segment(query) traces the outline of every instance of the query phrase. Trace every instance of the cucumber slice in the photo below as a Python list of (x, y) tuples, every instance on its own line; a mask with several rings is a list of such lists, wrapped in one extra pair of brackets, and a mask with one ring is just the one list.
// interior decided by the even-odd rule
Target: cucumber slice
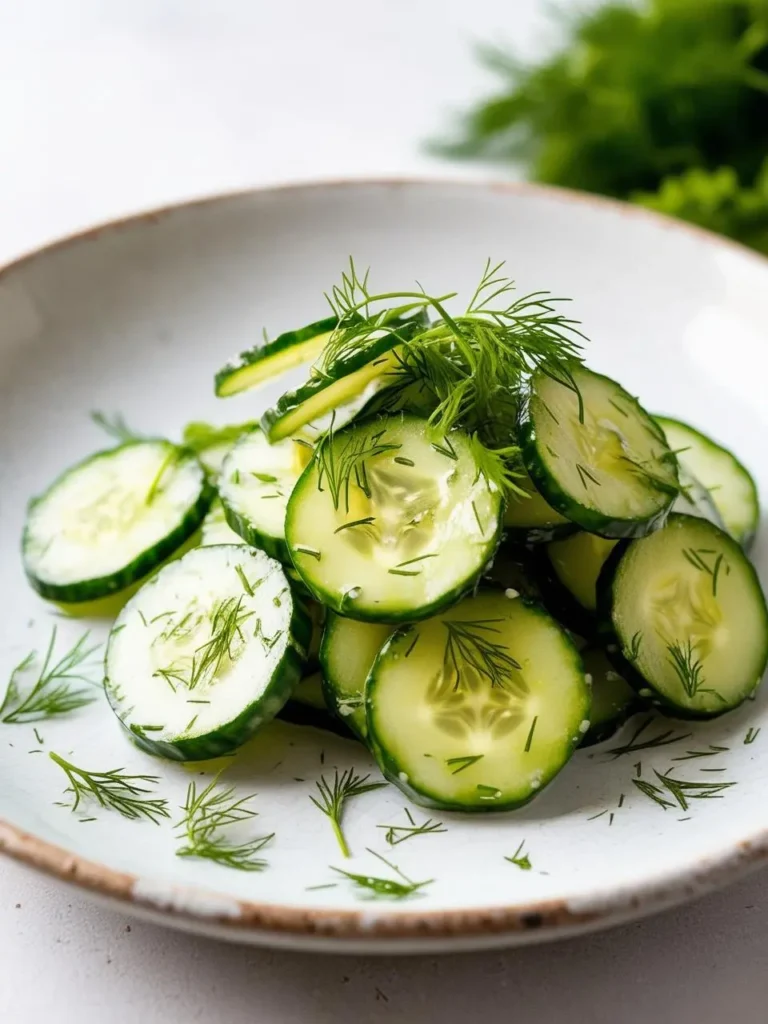
[(515, 482), (526, 493), (526, 497), (513, 495), (509, 498), (504, 512), (503, 525), (506, 537), (514, 543), (531, 544), (538, 544), (569, 535), (577, 530), (577, 526), (550, 506), (535, 488), (530, 476), (526, 474)]
[(243, 544), (243, 539), (228, 524), (223, 506), (217, 497), (212, 504), (202, 523), (200, 539), (200, 546), (209, 546), (221, 544)]
[(594, 613), (597, 607), (596, 585), (601, 569), (617, 542), (606, 538), (584, 532), (579, 532), (563, 540), (550, 543), (546, 549), (548, 559), (559, 582), (584, 610)]
[(236, 441), (244, 434), (259, 425), (252, 421), (233, 425), (217, 426), (201, 421), (187, 423), (183, 431), (183, 445), (195, 453), (211, 477), (215, 478), (219, 475), (223, 461)]
[(732, 709), (752, 694), (760, 682), (768, 657), (768, 610), (755, 570), (732, 537), (705, 520), (673, 513), (664, 528), (644, 538), (617, 547), (608, 560), (598, 583), (599, 603), (617, 638), (621, 656), (629, 666), (626, 678), (639, 689), (640, 695), (683, 716), (711, 717)]
[(291, 332), (284, 333), (275, 339), (242, 352), (237, 359), (225, 365), (215, 376), (215, 392), (218, 397), (228, 397), (253, 388), (276, 376), (303, 363), (315, 361), (321, 353), (338, 322), (337, 317), (329, 317)]
[(377, 655), (393, 631), (393, 627), (383, 624), (359, 622), (328, 612), (320, 650), (320, 659), (323, 675), (323, 690), (326, 702), (360, 739), (366, 740), (367, 730), (364, 695), (365, 682)]
[(224, 461), (219, 485), (219, 493), (227, 521), (231, 528), (250, 545), (260, 548), (284, 563), (290, 563), (285, 537), (285, 519), (288, 500), (296, 482), (311, 458), (312, 449), (292, 439), (270, 445), (261, 429), (257, 428), (240, 438)]
[(287, 505), (286, 539), (293, 563), (313, 597), (341, 614), (364, 621), (402, 622), (423, 618), (452, 603), (473, 586), (496, 549), (500, 530), (501, 498), (478, 472), (469, 437), (456, 430), (441, 443), (430, 441), (425, 420), (402, 414), (351, 426), (327, 437), (300, 478)]
[(576, 391), (538, 370), (533, 376), (527, 418), (522, 428), (523, 458), (535, 486), (553, 508), (589, 532), (613, 538), (641, 536), (662, 525), (679, 491), (676, 462), (659, 427), (632, 396), (613, 380), (576, 365), (572, 371)]
[(308, 380), (297, 390), (284, 394), (273, 407), (263, 414), (261, 425), (270, 442), (274, 443), (295, 434), (307, 424), (316, 421), (338, 407), (358, 399), (364, 404), (386, 385), (391, 375), (396, 374), (399, 364), (397, 347), (409, 339), (421, 327), (421, 320), (413, 319), (384, 327), (364, 345), (351, 348), (329, 362), (320, 361), (312, 369)]
[(528, 802), (562, 769), (589, 726), (590, 690), (584, 676), (581, 660), (569, 636), (540, 607), (493, 593), (480, 593), (432, 619), (396, 631), (376, 659), (366, 685), (368, 740), (384, 775), (416, 802), (439, 808), (472, 811), (509, 809)]
[(181, 761), (212, 758), (233, 751), (281, 709), (301, 675), (312, 628), (306, 611), (295, 599), (280, 565), (263, 553), (237, 544), (195, 549), (162, 570), (131, 599), (120, 614), (107, 642), (105, 687), (110, 704), (132, 739), (148, 753)]
[(677, 452), (678, 462), (703, 485), (710, 495), (728, 532), (744, 547), (749, 547), (757, 529), (760, 514), (757, 488), (754, 479), (744, 465), (727, 449), (696, 429), (680, 421), (666, 417), (656, 416), (656, 420), (663, 430), (670, 447)]
[(93, 601), (117, 592), (142, 579), (164, 561), (196, 531), (215, 493), (194, 453), (163, 440), (133, 441), (89, 457), (61, 475), (42, 496), (30, 502), (22, 542), (24, 568), (32, 586), (45, 598), (69, 604)]
[(615, 733), (633, 713), (641, 709), (642, 705), (635, 691), (615, 669), (604, 650), (597, 646), (588, 646), (581, 651), (586, 677), (592, 688), (592, 699), (589, 717), (590, 725), (581, 743), (582, 747), (590, 746), (607, 739)]
[(708, 520), (721, 529), (726, 528), (709, 492), (699, 481), (680, 465), (678, 460), (678, 472), (680, 492), (672, 507), (673, 512), (700, 517)]

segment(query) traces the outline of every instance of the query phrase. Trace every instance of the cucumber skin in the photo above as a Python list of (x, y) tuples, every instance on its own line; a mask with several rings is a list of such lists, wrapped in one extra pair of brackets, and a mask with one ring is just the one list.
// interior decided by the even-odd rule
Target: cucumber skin
[(581, 605), (559, 579), (545, 550), (539, 547), (533, 550), (533, 555), (536, 577), (540, 584), (541, 590), (540, 601), (548, 612), (564, 627), (591, 641), (599, 635), (600, 629), (597, 615)]
[(300, 702), (289, 699), (276, 717), (283, 721), (299, 726), (317, 728), (348, 740), (355, 740), (359, 739), (336, 715), (329, 711), (323, 711)]
[[(663, 526), (679, 492), (669, 493), (667, 505), (645, 520), (613, 518), (582, 506), (563, 491), (549, 472), (538, 454), (538, 441), (535, 425), (531, 416), (529, 402), (520, 429), (520, 443), (524, 464), (536, 488), (552, 507), (584, 530), (611, 539), (636, 538), (644, 536)], [(655, 424), (653, 418), (635, 402), (648, 420)]]
[(405, 342), (416, 333), (422, 325), (422, 320), (414, 318), (395, 325), (392, 331), (349, 356), (335, 361), (324, 368), (323, 374), (307, 381), (296, 390), (287, 392), (280, 397), (275, 405), (262, 415), (260, 425), (268, 440), (273, 443), (284, 438), (279, 428), (284, 418), (298, 409), (316, 395), (366, 366), (387, 353), (397, 345)]
[[(661, 428), (663, 433), (665, 423), (674, 427), (679, 427), (697, 436), (701, 440), (703, 447), (714, 448), (727, 454), (738, 467), (749, 482), (754, 504), (755, 514), (751, 528), (734, 538), (746, 552), (750, 550), (754, 541), (759, 524), (760, 516), (760, 509), (758, 489), (754, 478), (747, 468), (732, 452), (689, 424), (671, 417), (658, 415), (653, 417), (655, 421)], [(718, 512), (720, 511), (713, 499), (712, 499)], [(726, 528), (725, 532), (729, 532)]]
[[(562, 771), (568, 763), (579, 746), (579, 738), (572, 742), (567, 755), (558, 770), (537, 789), (524, 799), (473, 805), (442, 799), (411, 784), (410, 780), (404, 780), (400, 775), (401, 769), (397, 761), (387, 753), (378, 740), (371, 711), (375, 697), (376, 681), (376, 669), (380, 658), (385, 657), (390, 646), (409, 633), (410, 626), (402, 626), (395, 631), (383, 647), (373, 666), (365, 684), (367, 731), (367, 745), (375, 757), (378, 766), (385, 778), (399, 789), (414, 803), (433, 809), (483, 815), (514, 810), (523, 807), (539, 796)], [(570, 645), (576, 666), (583, 675), (583, 667), (579, 653), (572, 641), (563, 629), (563, 639)], [(546, 610), (536, 602), (518, 598), (528, 605), (547, 615)]]
[[(328, 652), (331, 643), (336, 613), (330, 611), (327, 615), (319, 650), (319, 658), (321, 669), (321, 682), (323, 694), (327, 705), (344, 725), (347, 734), (352, 734), (363, 743), (367, 743), (367, 723), (365, 730), (361, 729), (355, 720), (358, 709), (355, 709), (355, 713), (343, 716), (338, 707), (336, 691), (329, 681), (330, 675), (328, 668), (329, 657)], [(365, 716), (365, 707), (360, 709)]]
[[(213, 759), (234, 752), (260, 728), (271, 720), (286, 704), (295, 686), (303, 675), (306, 662), (306, 653), (311, 637), (311, 622), (309, 614), (302, 602), (294, 596), (289, 627), (290, 640), (266, 690), (236, 718), (219, 729), (201, 736), (171, 741), (152, 740), (145, 732), (139, 732), (124, 724), (111, 700), (109, 681), (106, 670), (108, 660), (109, 642), (105, 654), (105, 675), (104, 686), (107, 699), (123, 729), (136, 746), (150, 755), (181, 762)], [(266, 712), (262, 706), (266, 703), (272, 706)]]
[(248, 520), (233, 509), (222, 499), (222, 504), (227, 524), (250, 546), (261, 550), (285, 566), (293, 567), (287, 545), (284, 539), (271, 536), (263, 533), (253, 528)]
[(536, 546), (548, 543), (554, 540), (561, 540), (579, 531), (579, 526), (574, 522), (556, 524), (550, 527), (512, 527), (508, 525), (503, 525), (504, 541), (515, 547), (524, 546)]
[[(137, 583), (141, 583), (159, 566), (173, 555), (199, 528), (216, 495), (215, 487), (203, 469), (203, 483), (195, 505), (191, 507), (179, 525), (147, 551), (142, 552), (135, 560), (113, 575), (61, 585), (52, 584), (38, 578), (28, 571), (24, 560), (25, 575), (31, 587), (44, 599), (71, 605), (97, 600), (117, 593)], [(29, 503), (29, 510), (48, 493), (57, 482), (65, 476), (78, 470), (84, 463), (101, 455), (108, 455), (111, 449), (88, 457), (59, 476), (43, 495)], [(22, 539), (22, 556), (26, 546), (27, 528), (25, 523)], [(188, 455), (198, 461), (196, 456), (191, 450), (183, 449)]]
[[(638, 694), (643, 703), (651, 706), (672, 717), (684, 720), (707, 720), (715, 718), (734, 710), (753, 695), (760, 683), (737, 704), (726, 707), (721, 710), (708, 712), (676, 705), (655, 689), (623, 654), (620, 639), (614, 629), (612, 621), (613, 584), (623, 555), (633, 541), (628, 539), (617, 544), (605, 562), (597, 581), (597, 610), (600, 635), (607, 655), (616, 670)], [(752, 563), (743, 555), (751, 570), (756, 591), (762, 595), (762, 588)], [(724, 531), (719, 531), (738, 549), (739, 543)], [(714, 530), (719, 528), (710, 524)], [(680, 513), (676, 517), (684, 518)]]
[(241, 353), (237, 365), (226, 366), (217, 372), (214, 379), (214, 389), (217, 397), (228, 397), (247, 389), (239, 389), (230, 392), (226, 388), (226, 382), (249, 367), (265, 361), (297, 345), (309, 341), (318, 336), (332, 331), (338, 324), (337, 317), (330, 317), (312, 323), (298, 330), (286, 332), (264, 345), (254, 347)]

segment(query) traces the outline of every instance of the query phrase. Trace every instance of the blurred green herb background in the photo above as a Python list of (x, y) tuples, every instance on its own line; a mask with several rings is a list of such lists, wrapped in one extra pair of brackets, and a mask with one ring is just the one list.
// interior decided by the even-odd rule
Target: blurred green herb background
[(456, 157), (515, 162), (534, 180), (620, 197), (698, 224), (768, 253), (768, 0), (642, 0), (634, 5), (627, 1), (609, 3), (574, 16), (563, 12), (566, 43), (557, 53), (538, 63), (530, 64), (499, 48), (483, 47), (479, 59), (500, 78), (499, 92), (464, 115), (453, 138), (434, 145), (440, 153)]

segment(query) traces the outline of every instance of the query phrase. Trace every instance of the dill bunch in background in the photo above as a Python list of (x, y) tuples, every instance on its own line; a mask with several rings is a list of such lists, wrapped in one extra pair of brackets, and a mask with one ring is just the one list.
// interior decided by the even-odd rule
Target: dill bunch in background
[(454, 139), (436, 144), (438, 152), (455, 157), (512, 162), (523, 167), (533, 180), (619, 197), (692, 221), (768, 253), (768, 0), (644, 0), (640, 3), (614, 2), (565, 19), (565, 45), (553, 55), (537, 63), (526, 63), (499, 48), (481, 48), (480, 60), (501, 79), (499, 92), (464, 115)]

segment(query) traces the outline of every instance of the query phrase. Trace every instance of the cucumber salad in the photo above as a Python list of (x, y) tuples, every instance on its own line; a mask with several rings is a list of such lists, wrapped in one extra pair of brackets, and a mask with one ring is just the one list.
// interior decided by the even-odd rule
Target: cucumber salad
[(115, 444), (66, 470), (30, 503), (21, 546), (30, 586), (69, 613), (114, 617), (105, 656), (105, 696), (130, 740), (151, 754), (184, 762), (231, 754), (276, 716), (336, 732), (368, 747), (385, 778), (418, 804), (458, 811), (508, 810), (530, 801), (565, 767), (577, 748), (604, 741), (635, 712), (652, 707), (674, 718), (708, 718), (729, 712), (755, 693), (768, 661), (768, 610), (748, 552), (760, 518), (755, 483), (739, 459), (696, 426), (650, 411), (619, 382), (587, 366), (583, 334), (546, 292), (519, 297), (501, 267), (488, 264), (470, 302), (414, 288), (376, 293), (352, 264), (328, 296), (332, 314), (256, 346), (215, 373), (214, 388), (222, 399), (247, 392), (305, 364), (307, 379), (250, 422), (223, 427), (189, 423), (180, 442), (135, 434), (118, 420)]

